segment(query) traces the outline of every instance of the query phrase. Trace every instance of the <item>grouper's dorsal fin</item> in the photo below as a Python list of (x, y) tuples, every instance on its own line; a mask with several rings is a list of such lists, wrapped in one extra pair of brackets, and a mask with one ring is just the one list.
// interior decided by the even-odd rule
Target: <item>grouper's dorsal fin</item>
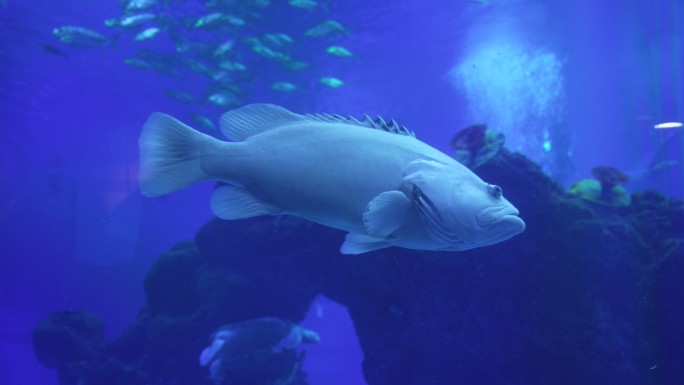
[(393, 119), (386, 123), (382, 117), (378, 116), (374, 119), (365, 114), (363, 120), (359, 120), (351, 116), (346, 117), (336, 114), (308, 114), (303, 116), (311, 120), (329, 123), (339, 123), (348, 124), (376, 129), (400, 135), (415, 137), (415, 134), (404, 126), (401, 126)]
[(306, 119), (301, 115), (295, 114), (282, 107), (270, 104), (249, 104), (227, 112), (222, 115), (220, 121), (220, 129), (222, 134), (227, 138), (234, 141), (242, 141), (251, 136), (280, 126), (300, 122)]
[(365, 114), (362, 121), (350, 116), (346, 118), (339, 115), (319, 114), (313, 114), (301, 115), (293, 113), (284, 108), (270, 104), (249, 104), (223, 114), (220, 120), (220, 130), (225, 137), (234, 141), (242, 141), (251, 136), (284, 125), (308, 122), (337, 123), (347, 124), (381, 130), (391, 133), (415, 137), (414, 133), (403, 126), (399, 126), (393, 119), (386, 123), (380, 116), (374, 120)]

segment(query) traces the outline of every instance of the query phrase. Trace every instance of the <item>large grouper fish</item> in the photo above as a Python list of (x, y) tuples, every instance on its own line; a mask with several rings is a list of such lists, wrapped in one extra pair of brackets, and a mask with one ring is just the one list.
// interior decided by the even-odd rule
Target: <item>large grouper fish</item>
[(225, 184), (215, 189), (211, 198), (211, 208), (219, 218), (231, 220), (266, 215), (288, 214), (348, 232), (340, 250), (344, 254), (358, 254), (392, 246), (423, 250), (459, 251), (498, 243), (521, 233), (526, 226), (517, 209), (503, 197), (501, 187), (483, 181), (470, 170), (447, 155), (415, 138), (412, 132), (392, 121), (386, 122), (381, 118), (372, 119), (367, 116), (363, 119), (324, 114), (300, 115), (271, 104), (252, 104), (224, 113), (220, 121), (221, 133), (231, 141), (222, 141), (197, 131), (166, 114), (154, 112), (145, 124), (140, 137), (140, 183), (142, 194), (152, 197), (168, 193), (197, 182), (214, 179)]

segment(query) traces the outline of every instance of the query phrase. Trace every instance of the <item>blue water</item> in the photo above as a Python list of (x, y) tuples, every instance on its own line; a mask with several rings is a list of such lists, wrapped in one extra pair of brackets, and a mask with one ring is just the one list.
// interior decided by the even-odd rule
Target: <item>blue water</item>
[[(680, 1), (633, 0), (628, 2), (503, 0), (479, 1), (329, 1), (307, 11), (277, 1), (246, 19), (244, 36), (280, 32), (293, 36), (292, 56), (311, 64), (300, 72), (283, 71), (277, 63), (258, 57), (241, 45), (250, 80), (241, 85), (240, 103), (266, 102), (280, 105), (299, 113), (335, 113), (360, 117), (367, 114), (396, 120), (435, 148), (450, 154), (449, 140), (460, 128), (482, 122), (506, 136), (506, 147), (529, 157), (564, 188), (591, 175), (592, 166), (614, 166), (632, 177), (625, 187), (630, 193), (654, 188), (667, 196), (684, 197), (684, 128), (654, 130), (654, 124), (684, 120), (684, 4)], [(192, 239), (199, 228), (213, 217), (209, 204), (212, 183), (198, 184), (160, 198), (142, 198), (138, 188), (138, 134), (150, 113), (161, 110), (192, 124), (190, 116), (201, 112), (216, 123), (226, 109), (204, 100), (190, 105), (165, 97), (166, 89), (178, 89), (201, 98), (213, 82), (206, 77), (183, 68), (178, 78), (130, 67), (123, 62), (143, 49), (180, 56), (165, 30), (151, 40), (135, 42), (133, 32), (124, 33), (110, 44), (85, 50), (59, 42), (52, 29), (66, 25), (82, 26), (113, 37), (117, 32), (104, 26), (103, 21), (122, 14), (118, 0), (18, 1), (0, 1), (0, 232), (4, 251), (0, 261), (0, 384), (57, 384), (55, 371), (39, 365), (31, 344), (31, 331), (38, 321), (59, 310), (88, 310), (105, 320), (107, 340), (121, 335), (144, 304), (143, 280), (157, 257), (179, 241)], [(311, 384), (365, 384), (361, 367), (363, 356), (345, 307), (319, 296), (302, 325), (320, 332), (322, 342), (309, 348), (304, 368)], [(339, 20), (348, 30), (335, 37), (307, 38), (302, 32), (327, 19)], [(201, 1), (169, 1), (170, 17), (200, 16), (207, 11)], [(335, 44), (348, 48), (354, 55), (346, 59), (325, 54), (324, 47)], [(270, 83), (287, 80), (299, 86), (293, 93), (271, 90)], [(316, 80), (325, 76), (343, 79), (344, 86), (328, 88)], [(188, 33), (189, 38), (201, 43), (214, 38), (212, 34)]]

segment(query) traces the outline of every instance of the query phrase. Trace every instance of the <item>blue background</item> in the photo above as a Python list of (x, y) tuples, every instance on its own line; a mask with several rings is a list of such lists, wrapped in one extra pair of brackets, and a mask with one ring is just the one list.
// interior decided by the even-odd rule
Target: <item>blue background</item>
[[(137, 188), (137, 137), (149, 113), (160, 110), (184, 118), (192, 109), (163, 96), (169, 86), (200, 94), (206, 86), (198, 76), (175, 79), (129, 67), (122, 62), (142, 47), (165, 49), (171, 43), (162, 36), (147, 42), (133, 42), (130, 34), (109, 47), (81, 50), (61, 45), (51, 32), (60, 25), (78, 25), (109, 33), (101, 21), (121, 14), (118, 1), (8, 1), (0, 7), (0, 222), (3, 245), (0, 268), (0, 378), (8, 384), (56, 383), (54, 372), (39, 365), (33, 355), (29, 335), (35, 323), (55, 310), (89, 310), (105, 319), (107, 337), (117, 336), (134, 318), (143, 301), (142, 280), (157, 256), (180, 240), (192, 239), (197, 229), (213, 216), (209, 208), (210, 183), (200, 184), (158, 199), (142, 199)], [(330, 1), (324, 9), (312, 11), (289, 10), (288, 16), (269, 13), (277, 30), (296, 30), (333, 16), (351, 30), (343, 42), (356, 55), (351, 59), (330, 58), (297, 40), (298, 51), (317, 66), (299, 76), (302, 89), (290, 94), (277, 93), (258, 83), (244, 102), (271, 102), (300, 113), (325, 112), (359, 116), (365, 113), (393, 118), (410, 129), (422, 140), (447, 153), (450, 136), (473, 121), (472, 102), (484, 103), (496, 112), (496, 99), (466, 94), (450, 74), (458, 65), (492, 42), (514, 40), (525, 53), (552, 52), (562, 65), (557, 80), (563, 83), (563, 97), (553, 101), (560, 107), (549, 119), (562, 122), (572, 164), (559, 180), (565, 185), (590, 176), (591, 167), (611, 165), (639, 176), (655, 161), (666, 160), (675, 165), (625, 187), (631, 191), (654, 187), (674, 196), (684, 196), (681, 129), (653, 130), (654, 123), (684, 120), (684, 4), (680, 1), (633, 0), (620, 2), (574, 1), (429, 1)], [(361, 353), (345, 309), (322, 297), (315, 303), (305, 325), (321, 333), (321, 343), (309, 349), (306, 365), (312, 384), (361, 384)], [(505, 130), (509, 143), (525, 143), (525, 135), (536, 133), (544, 115)], [(314, 78), (327, 74), (344, 79), (347, 85), (335, 90), (317, 85)], [(489, 68), (484, 79), (525, 79), (520, 73)], [(202, 111), (216, 121), (223, 109), (208, 105)], [(536, 96), (545, 93), (544, 82), (530, 82)], [(63, 51), (67, 57), (45, 51), (46, 43)], [(279, 75), (265, 71), (258, 77), (276, 80)]]

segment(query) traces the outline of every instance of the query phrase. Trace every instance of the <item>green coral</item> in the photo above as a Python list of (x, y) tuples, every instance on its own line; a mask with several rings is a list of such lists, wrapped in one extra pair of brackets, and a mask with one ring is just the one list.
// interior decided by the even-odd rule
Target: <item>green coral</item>
[(601, 183), (593, 179), (584, 179), (573, 184), (569, 190), (569, 193), (574, 194), (585, 200), (598, 204), (615, 207), (622, 207), (630, 205), (631, 200), (627, 190), (620, 186), (614, 186), (610, 191), (606, 192), (602, 191)]

